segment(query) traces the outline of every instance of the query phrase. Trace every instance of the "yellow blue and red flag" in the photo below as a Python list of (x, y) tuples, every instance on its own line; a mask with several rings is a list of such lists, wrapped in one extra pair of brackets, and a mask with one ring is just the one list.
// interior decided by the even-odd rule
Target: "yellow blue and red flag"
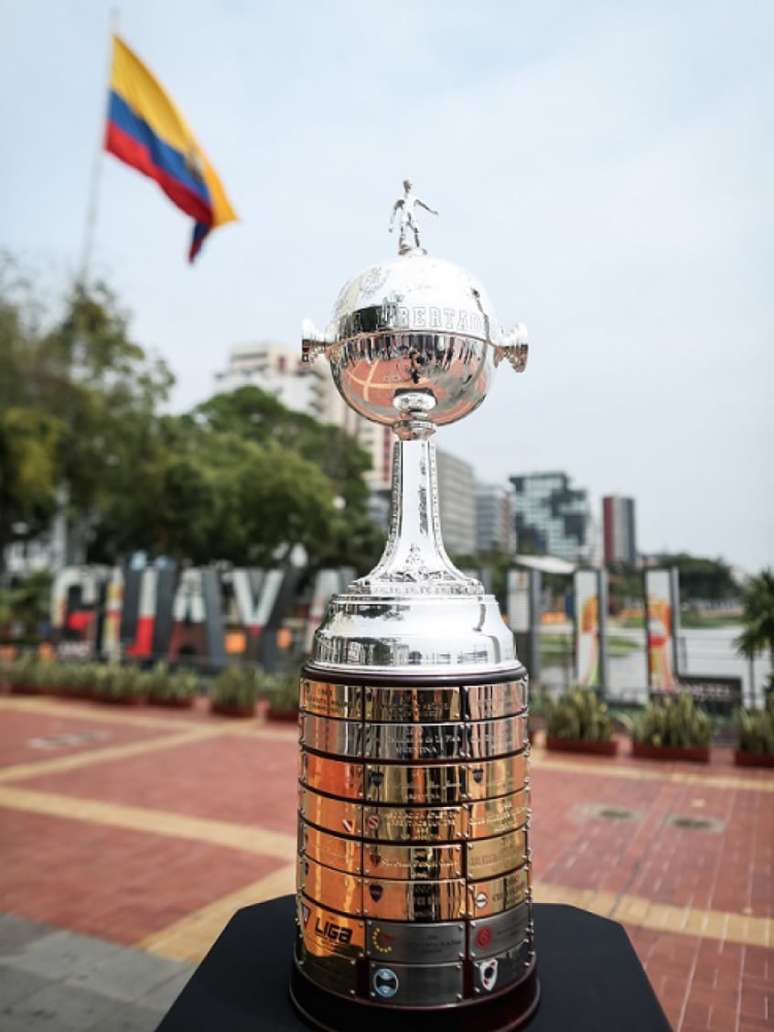
[(182, 115), (148, 68), (118, 36), (114, 36), (105, 145), (106, 150), (154, 180), (176, 205), (195, 220), (188, 260), (193, 261), (207, 235), (214, 229), (237, 218), (219, 178)]

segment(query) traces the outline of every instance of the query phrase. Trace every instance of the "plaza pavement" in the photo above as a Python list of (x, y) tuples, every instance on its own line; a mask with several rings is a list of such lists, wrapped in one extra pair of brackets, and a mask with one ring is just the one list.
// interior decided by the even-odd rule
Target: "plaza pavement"
[[(294, 726), (211, 717), (202, 706), (191, 712), (117, 707), (44, 698), (0, 697), (0, 913), (0, 1028), (5, 1032), (80, 1031), (151, 1032), (232, 913), (240, 906), (293, 891), (296, 785), (296, 732)], [(534, 898), (574, 904), (623, 922), (673, 1026), (678, 1031), (759, 1032), (774, 1027), (774, 773), (733, 768), (729, 750), (716, 750), (710, 767), (547, 754), (537, 742), (532, 754)]]

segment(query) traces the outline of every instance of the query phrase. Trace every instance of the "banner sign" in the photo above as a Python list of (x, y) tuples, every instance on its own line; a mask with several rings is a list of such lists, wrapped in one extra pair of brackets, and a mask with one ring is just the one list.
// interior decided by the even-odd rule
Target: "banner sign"
[(676, 569), (648, 569), (645, 573), (645, 602), (649, 688), (658, 691), (673, 691), (677, 689), (676, 648), (675, 636), (679, 599), (678, 577)]
[(576, 649), (575, 662), (577, 683), (582, 687), (598, 687), (602, 682), (600, 666), (600, 619), (599, 572), (595, 570), (577, 570), (574, 575), (575, 610), (576, 618)]

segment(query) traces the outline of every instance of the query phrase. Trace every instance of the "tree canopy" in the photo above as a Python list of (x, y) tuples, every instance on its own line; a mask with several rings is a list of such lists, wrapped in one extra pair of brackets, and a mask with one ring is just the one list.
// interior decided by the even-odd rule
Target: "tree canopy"
[(721, 602), (739, 599), (739, 587), (734, 578), (729, 564), (722, 560), (695, 556), (685, 553), (661, 554), (656, 557), (659, 565), (678, 568), (681, 597), (690, 602)]
[(290, 411), (272, 396), (252, 386), (216, 396), (182, 416), (162, 412), (174, 380), (168, 367), (131, 339), (126, 315), (106, 285), (73, 288), (58, 315), (41, 326), (39, 303), (7, 269), (0, 271), (0, 557), (8, 543), (40, 534), (61, 505), (84, 535), (88, 561), (117, 562), (138, 550), (201, 563), (223, 559), (241, 564), (264, 564), (284, 548), (303, 543), (313, 562), (368, 566), (377, 555), (381, 535), (367, 517), (366, 454), (341, 428), (322, 425), (308, 415)]
[(743, 630), (735, 642), (737, 648), (745, 657), (754, 658), (758, 653), (769, 652), (772, 670), (770, 680), (774, 686), (774, 571), (765, 568), (761, 573), (751, 578), (745, 586), (743, 594)]

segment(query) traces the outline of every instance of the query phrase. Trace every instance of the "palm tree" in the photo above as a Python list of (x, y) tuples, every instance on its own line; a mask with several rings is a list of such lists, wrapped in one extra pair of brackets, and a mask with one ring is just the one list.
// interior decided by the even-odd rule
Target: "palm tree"
[(743, 610), (742, 621), (745, 629), (735, 640), (734, 644), (739, 652), (749, 659), (753, 659), (757, 654), (768, 650), (770, 656), (772, 671), (769, 684), (774, 685), (774, 571), (768, 568), (749, 580), (744, 590), (743, 597)]

